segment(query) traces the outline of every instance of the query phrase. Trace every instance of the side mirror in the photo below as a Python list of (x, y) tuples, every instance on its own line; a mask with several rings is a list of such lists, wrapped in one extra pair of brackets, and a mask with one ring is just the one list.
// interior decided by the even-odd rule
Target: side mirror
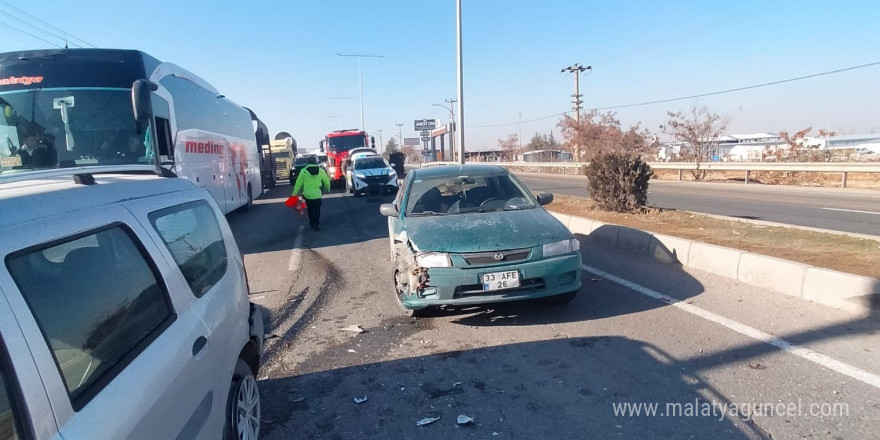
[(138, 79), (132, 85), (132, 101), (133, 115), (137, 125), (138, 133), (143, 133), (145, 129), (149, 124), (152, 118), (150, 93), (158, 89), (158, 86), (145, 79)]
[(382, 215), (388, 217), (397, 217), (399, 214), (397, 207), (392, 203), (381, 204), (379, 210)]
[(544, 205), (551, 204), (554, 199), (554, 197), (552, 193), (539, 193), (537, 196), (537, 200), (539, 204), (543, 206)]

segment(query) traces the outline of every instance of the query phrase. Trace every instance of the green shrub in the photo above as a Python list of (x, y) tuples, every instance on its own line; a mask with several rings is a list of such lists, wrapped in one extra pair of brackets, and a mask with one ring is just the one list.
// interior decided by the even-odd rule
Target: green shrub
[(588, 189), (592, 198), (600, 208), (610, 211), (621, 212), (631, 212), (643, 209), (646, 205), (649, 180), (654, 173), (651, 169), (639, 156), (628, 153), (608, 153), (596, 157), (591, 161), (585, 172), (589, 180)]

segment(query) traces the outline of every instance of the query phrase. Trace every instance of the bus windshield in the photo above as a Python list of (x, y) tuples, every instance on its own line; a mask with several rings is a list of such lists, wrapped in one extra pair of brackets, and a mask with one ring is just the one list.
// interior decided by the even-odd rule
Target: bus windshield
[(145, 164), (151, 163), (152, 150), (150, 138), (145, 134), (138, 135), (132, 109), (130, 89), (97, 88), (92, 89), (76, 87), (18, 90), (0, 94), (0, 106), (2, 113), (0, 120), (0, 173), (13, 173), (35, 169), (96, 165)]
[(336, 152), (348, 151), (355, 148), (362, 147), (366, 147), (365, 142), (365, 134), (356, 134), (356, 135), (328, 137), (329, 151)]

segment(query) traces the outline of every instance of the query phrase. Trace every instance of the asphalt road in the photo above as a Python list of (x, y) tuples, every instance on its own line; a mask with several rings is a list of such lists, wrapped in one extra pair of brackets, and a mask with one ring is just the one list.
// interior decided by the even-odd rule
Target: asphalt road
[[(652, 180), (649, 185), (648, 204), (662, 208), (682, 210), (840, 231), (880, 236), (880, 191), (848, 188), (821, 188), (727, 183), (687, 182)], [(585, 177), (556, 175), (517, 173), (518, 177), (534, 192), (543, 191), (575, 196), (588, 196)]]
[[(431, 317), (416, 320), (401, 316), (392, 297), (386, 221), (378, 212), (378, 202), (336, 193), (325, 198), (321, 233), (307, 230), (307, 220), (283, 205), (289, 188), (284, 184), (258, 200), (251, 211), (227, 216), (246, 260), (252, 299), (267, 314), (267, 347), (259, 379), (263, 412), (262, 439), (446, 439), (453, 438), (570, 439), (575, 438), (874, 439), (880, 424), (880, 316), (859, 317), (736, 283), (727, 279), (610, 252), (583, 238), (584, 285), (575, 301), (563, 307), (529, 302), (438, 311)], [(434, 424), (418, 427), (417, 420), (439, 416)], [(473, 417), (473, 423), (457, 426), (458, 415)], [(362, 327), (363, 334), (339, 329), (354, 325)]]

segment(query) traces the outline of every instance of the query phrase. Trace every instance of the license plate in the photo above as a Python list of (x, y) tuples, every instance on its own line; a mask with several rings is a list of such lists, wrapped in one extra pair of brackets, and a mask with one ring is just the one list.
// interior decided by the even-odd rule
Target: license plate
[(519, 287), (520, 283), (518, 271), (505, 271), (503, 272), (488, 273), (482, 275), (483, 291), (490, 291)]

